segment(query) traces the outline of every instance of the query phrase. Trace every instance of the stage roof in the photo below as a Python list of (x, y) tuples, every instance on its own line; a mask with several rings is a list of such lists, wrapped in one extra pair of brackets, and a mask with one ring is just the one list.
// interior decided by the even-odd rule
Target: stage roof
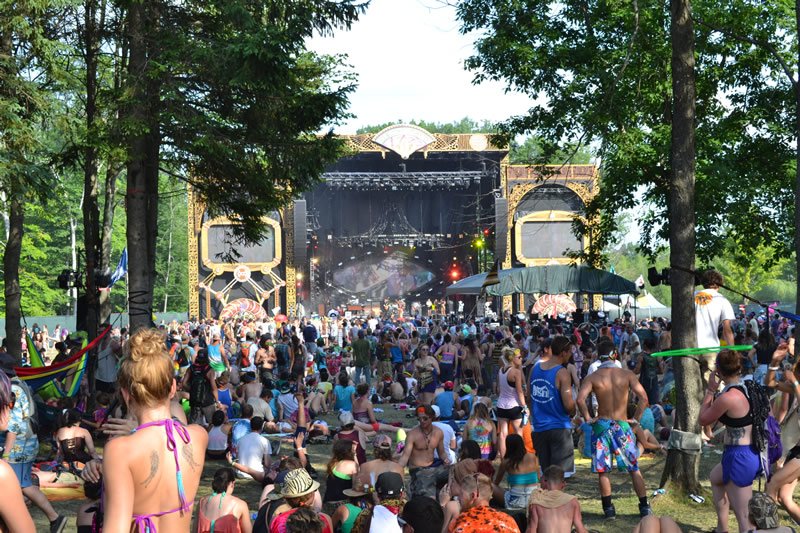
[[(503, 296), (513, 294), (531, 294), (535, 293), (550, 294), (575, 293), (602, 294), (639, 294), (633, 282), (609, 272), (581, 265), (577, 266), (563, 265), (546, 265), (548, 266), (522, 267), (498, 271), (500, 283), (486, 288), (486, 294), (492, 296)], [(448, 296), (458, 294), (478, 295), (488, 273), (482, 273), (461, 280), (445, 289)]]

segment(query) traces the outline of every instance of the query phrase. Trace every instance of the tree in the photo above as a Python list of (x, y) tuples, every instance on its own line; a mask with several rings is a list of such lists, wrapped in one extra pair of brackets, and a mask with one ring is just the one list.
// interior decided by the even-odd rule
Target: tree
[(341, 69), (341, 58), (316, 55), (305, 49), (305, 40), (315, 32), (328, 33), (349, 26), (365, 7), (351, 0), (257, 1), (215, 1), (198, 3), (131, 2), (127, 5), (128, 71), (124, 85), (130, 97), (124, 117), (129, 130), (126, 204), (128, 216), (127, 235), (129, 258), (129, 300), (132, 330), (149, 325), (152, 310), (156, 241), (158, 234), (158, 174), (161, 170), (189, 183), (212, 215), (226, 215), (235, 221), (236, 238), (254, 243), (265, 229), (261, 216), (284, 206), (298, 194), (315, 183), (327, 164), (337, 159), (344, 145), (331, 132), (318, 136), (319, 129), (344, 117), (348, 95), (353, 89), (352, 77)]
[[(731, 237), (728, 242), (723, 254), (714, 260), (712, 265), (724, 275), (726, 285), (741, 288), (742, 292), (754, 297), (765, 287), (778, 279), (785, 267), (790, 261), (790, 257), (784, 257), (777, 253), (774, 247), (762, 246), (752, 251), (744, 252), (735, 237)], [(733, 302), (749, 303), (740, 296), (723, 290), (726, 296)]]
[(21, 292), (19, 279), (20, 259), (23, 242), (26, 198), (35, 196), (44, 202), (54, 178), (50, 165), (53, 149), (43, 124), (48, 124), (52, 107), (47, 88), (52, 79), (51, 53), (53, 44), (50, 38), (54, 31), (46, 25), (52, 22), (49, 3), (45, 1), (3, 2), (3, 15), (0, 19), (0, 162), (0, 190), (8, 212), (6, 232), (8, 236), (3, 257), (3, 274), (6, 311), (6, 335), (9, 353), (18, 360), (21, 355)]
[[(672, 344), (676, 349), (696, 346), (696, 329), (693, 293), (694, 289), (695, 246), (696, 242), (695, 217), (695, 170), (696, 160), (695, 133), (696, 95), (694, 31), (689, 0), (670, 0), (672, 58), (671, 65), (672, 81), (671, 176), (669, 194), (669, 226), (670, 264), (673, 268), (672, 283)], [(702, 387), (699, 363), (691, 358), (677, 358), (673, 363), (676, 390), (681, 391), (676, 396), (676, 412), (673, 426), (675, 430), (699, 435), (700, 428), (698, 420)], [(699, 491), (699, 455), (670, 447), (661, 482), (662, 487), (667, 477), (685, 492), (692, 493)]]

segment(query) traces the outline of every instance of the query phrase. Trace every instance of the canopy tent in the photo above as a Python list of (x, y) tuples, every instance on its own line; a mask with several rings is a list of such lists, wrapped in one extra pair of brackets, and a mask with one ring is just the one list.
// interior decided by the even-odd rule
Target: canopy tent
[(649, 292), (645, 292), (636, 299), (636, 304), (638, 308), (643, 309), (663, 309), (667, 307), (660, 302)]
[[(515, 268), (498, 271), (500, 283), (486, 288), (486, 294), (492, 296), (503, 296), (513, 294), (532, 294), (536, 293), (551, 294), (573, 293), (596, 294), (638, 294), (636, 285), (632, 282), (614, 274), (582, 265), (575, 266), (565, 265), (548, 265), (533, 267)], [(478, 294), (488, 273), (482, 273), (462, 280), (448, 287), (446, 291), (448, 296), (456, 294)]]

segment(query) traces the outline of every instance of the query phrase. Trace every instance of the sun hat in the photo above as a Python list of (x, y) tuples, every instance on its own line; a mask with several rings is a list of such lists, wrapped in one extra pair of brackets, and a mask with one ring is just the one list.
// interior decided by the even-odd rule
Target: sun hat
[(778, 510), (776, 502), (769, 496), (765, 493), (759, 492), (754, 492), (752, 497), (749, 502), (748, 506), (751, 521), (755, 524), (757, 529), (761, 530), (777, 528), (780, 524), (778, 518)]
[(441, 414), (439, 406), (436, 405), (432, 405), (431, 408), (433, 409), (435, 416), (435, 418), (440, 418)]
[(356, 498), (364, 496), (368, 493), (360, 491), (350, 488), (342, 490), (342, 493), (347, 496)]
[(280, 490), (277, 489), (269, 494), (269, 499), (288, 498), (298, 498), (315, 492), (320, 486), (318, 482), (313, 480), (304, 468), (298, 468), (288, 472), (286, 475)]

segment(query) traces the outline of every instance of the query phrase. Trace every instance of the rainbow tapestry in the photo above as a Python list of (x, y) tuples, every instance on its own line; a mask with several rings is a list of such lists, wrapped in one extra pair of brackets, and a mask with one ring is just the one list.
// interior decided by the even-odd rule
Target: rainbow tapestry
[(32, 338), (28, 335), (27, 342), (29, 357), (32, 367), (16, 367), (15, 370), (19, 378), (27, 383), (33, 391), (38, 393), (45, 401), (54, 398), (73, 397), (79, 390), (81, 381), (85, 372), (88, 359), (88, 354), (111, 329), (110, 325), (96, 338), (87, 344), (85, 338), (83, 348), (68, 359), (62, 362), (46, 366), (43, 359), (33, 343)]

